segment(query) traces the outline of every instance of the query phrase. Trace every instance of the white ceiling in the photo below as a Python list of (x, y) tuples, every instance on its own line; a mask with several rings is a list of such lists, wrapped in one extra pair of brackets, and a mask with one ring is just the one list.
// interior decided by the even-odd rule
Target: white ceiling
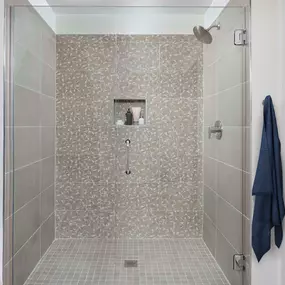
[(174, 14), (179, 15), (183, 14), (192, 15), (202, 15), (206, 12), (207, 8), (203, 7), (196, 8), (182, 7), (184, 8), (178, 7), (124, 7), (93, 7), (86, 7), (88, 6), (82, 7), (59, 7), (51, 6), (56, 15), (68, 15), (83, 14), (102, 15), (106, 14), (111, 15), (131, 15), (129, 14), (136, 15), (150, 15), (157, 14), (155, 15), (166, 14)]
[[(147, 13), (153, 12), (154, 13), (179, 13), (202, 14), (205, 12), (205, 8), (210, 6), (214, 0), (47, 0), (47, 2), (52, 8), (56, 14), (91, 14), (114, 13), (135, 13), (134, 8), (131, 10), (127, 10), (126, 7), (141, 7), (145, 7)], [(193, 7), (205, 7), (202, 9), (198, 9)], [(140, 8), (140, 12), (143, 12), (142, 8)], [(182, 8), (180, 7), (190, 7), (188, 8)], [(172, 9), (168, 8), (166, 7), (172, 7)], [(125, 8), (123, 9), (117, 9), (119, 8)]]

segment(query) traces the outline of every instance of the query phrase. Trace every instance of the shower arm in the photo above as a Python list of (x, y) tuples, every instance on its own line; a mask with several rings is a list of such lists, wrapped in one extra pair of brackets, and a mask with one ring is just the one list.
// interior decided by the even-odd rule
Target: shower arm
[(216, 24), (218, 25), (213, 25), (208, 28), (207, 31), (209, 32), (211, 29), (216, 28), (218, 30), (220, 30), (221, 27), (220, 24)]

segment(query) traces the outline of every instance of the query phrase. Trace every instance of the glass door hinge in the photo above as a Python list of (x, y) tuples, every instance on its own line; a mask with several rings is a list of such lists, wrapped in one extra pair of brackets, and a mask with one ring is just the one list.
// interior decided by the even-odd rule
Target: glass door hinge
[(234, 45), (239, 46), (243, 46), (247, 44), (247, 31), (244, 29), (236, 29), (234, 32)]
[(233, 270), (238, 271), (244, 271), (245, 269), (245, 264), (246, 260), (244, 255), (242, 254), (235, 254), (233, 257)]

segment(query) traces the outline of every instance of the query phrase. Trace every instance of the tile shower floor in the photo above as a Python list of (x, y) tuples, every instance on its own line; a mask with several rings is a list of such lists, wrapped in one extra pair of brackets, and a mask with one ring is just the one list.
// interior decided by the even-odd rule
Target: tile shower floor
[[(84, 285), (98, 284), (103, 285), (177, 285), (181, 284), (198, 285), (216, 285), (229, 284), (221, 270), (208, 249), (202, 239), (159, 239), (137, 240), (105, 240), (83, 239), (69, 239), (67, 240), (56, 240), (51, 246), (48, 251), (41, 260), (25, 284), (27, 285), (52, 284), (73, 285), (77, 284)], [(137, 268), (124, 268), (124, 260), (138, 260), (138, 264)]]

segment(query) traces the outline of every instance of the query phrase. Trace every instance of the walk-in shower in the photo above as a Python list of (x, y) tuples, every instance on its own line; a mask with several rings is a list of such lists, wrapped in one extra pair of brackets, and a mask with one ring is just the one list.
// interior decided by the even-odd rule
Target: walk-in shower
[(10, 9), (8, 63), (6, 86), (5, 157), (5, 285), (91, 284), (128, 285), (148, 284), (231, 285), (248, 285), (248, 271), (249, 240), (249, 218), (250, 210), (247, 192), (250, 181), (248, 138), (250, 129), (247, 60), (248, 47), (234, 44), (233, 39), (236, 29), (247, 32), (246, 8), (242, 7), (87, 7), (39, 7), (15, 6)]

